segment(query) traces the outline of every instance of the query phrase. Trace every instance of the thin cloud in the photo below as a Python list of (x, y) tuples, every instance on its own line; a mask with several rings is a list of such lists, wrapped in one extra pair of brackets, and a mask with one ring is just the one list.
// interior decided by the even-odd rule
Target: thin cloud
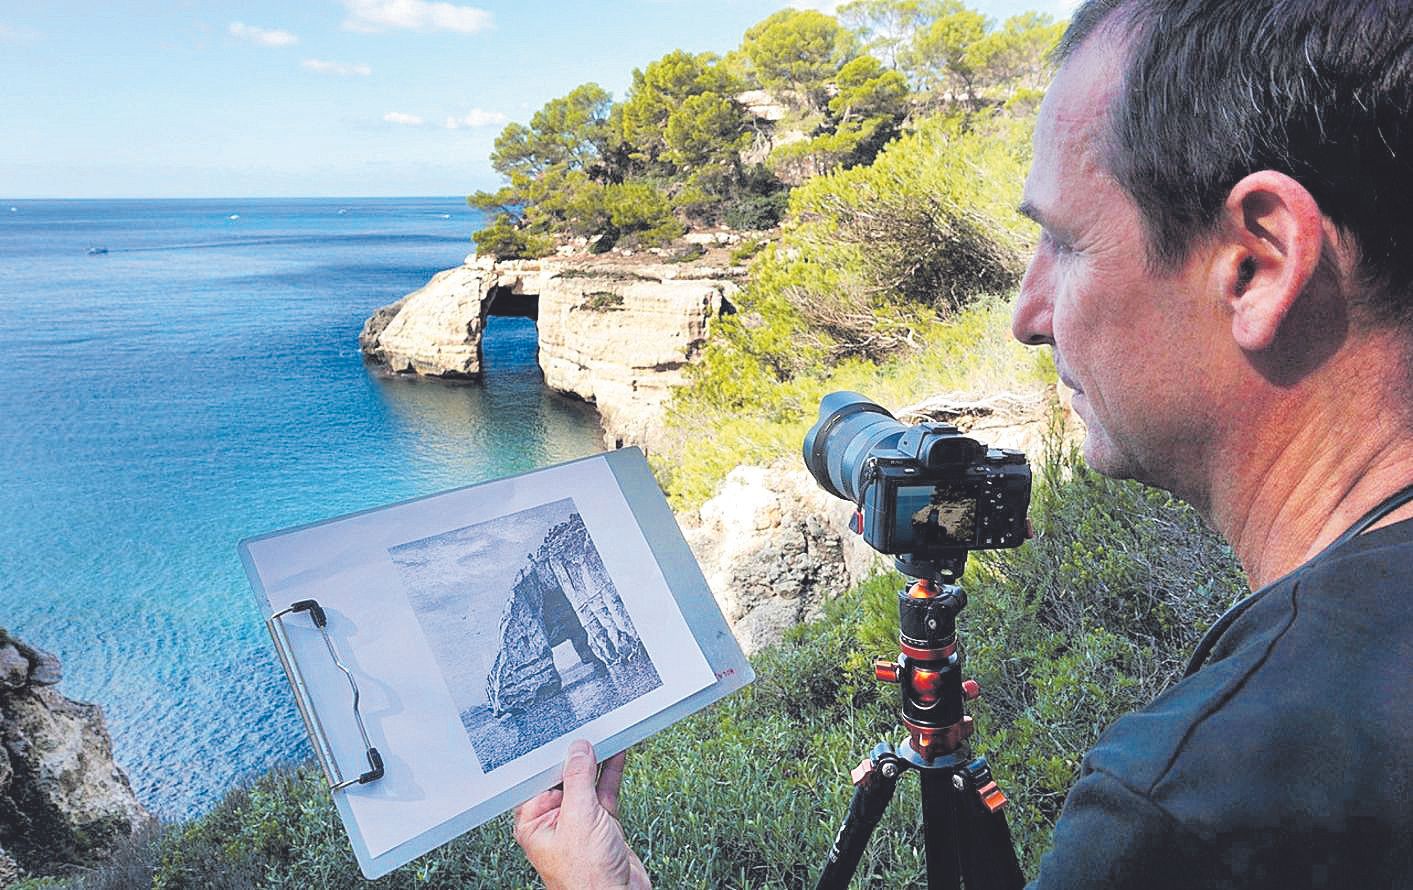
[(372, 72), (371, 66), (363, 63), (344, 63), (310, 58), (303, 61), (301, 67), (317, 73), (346, 77), (355, 76), (369, 76)]
[(423, 31), (450, 31), (464, 33), (474, 33), (491, 28), (493, 24), (492, 12), (476, 7), (424, 0), (343, 0), (349, 14), (343, 25), (344, 29), (365, 32), (375, 32), (387, 29), (403, 29)]
[(245, 24), (241, 22), (231, 22), (228, 28), (228, 33), (233, 37), (267, 47), (281, 47), (288, 46), (298, 43), (299, 38), (292, 33), (279, 29), (269, 29)]
[(416, 115), (400, 112), (393, 111), (384, 114), (382, 119), (386, 122), (406, 126), (422, 126), (425, 122), (423, 118)]
[(508, 117), (501, 112), (489, 111), (473, 107), (466, 115), (459, 117), (448, 116), (443, 124), (445, 129), (477, 128), (500, 125), (508, 122)]
[(0, 23), (0, 43), (15, 44), (28, 43), (39, 39), (40, 33), (34, 29), (22, 26), (14, 26), (4, 23)]

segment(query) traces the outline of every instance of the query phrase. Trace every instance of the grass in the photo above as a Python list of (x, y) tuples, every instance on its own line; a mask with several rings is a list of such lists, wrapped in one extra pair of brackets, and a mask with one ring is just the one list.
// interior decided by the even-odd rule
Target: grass
[[(983, 300), (945, 320), (923, 316), (912, 319), (912, 347), (900, 349), (883, 362), (847, 359), (818, 376), (803, 374), (771, 385), (751, 386), (749, 361), (708, 363), (691, 373), (721, 380), (700, 380), (676, 393), (669, 409), (666, 437), (653, 457), (653, 466), (675, 509), (688, 511), (710, 498), (729, 471), (739, 464), (764, 464), (780, 457), (797, 455), (805, 433), (816, 420), (821, 397), (835, 390), (857, 390), (888, 408), (896, 410), (916, 401), (920, 393), (953, 392), (974, 395), (1033, 392), (1054, 384), (1055, 372), (1048, 351), (1028, 348), (1015, 341), (1009, 333), (1010, 301), (993, 297)], [(753, 394), (745, 399), (734, 396), (738, 382)]]
[(615, 292), (602, 290), (585, 293), (584, 298), (577, 308), (584, 311), (597, 312), (617, 311), (622, 309), (624, 299), (621, 294)]
[[(1070, 454), (1057, 452), (1039, 466), (1032, 514), (1039, 536), (1020, 550), (974, 555), (965, 580), (971, 602), (959, 621), (970, 675), (987, 691), (970, 708), (978, 724), (973, 750), (986, 754), (1012, 802), (1008, 814), (1022, 863), (1032, 877), (1083, 754), (1112, 720), (1147, 701), (1177, 677), (1186, 654), (1221, 609), (1244, 592), (1243, 579), (1225, 546), (1188, 507), (1153, 489), (1096, 476)], [(832, 600), (821, 620), (792, 629), (784, 641), (754, 658), (758, 679), (751, 687), (638, 745), (630, 758), (623, 795), (624, 826), (659, 888), (770, 888), (811, 886), (851, 794), (847, 773), (878, 740), (898, 741), (894, 690), (873, 681), (871, 657), (896, 653), (896, 591), (902, 579), (886, 574)], [(318, 771), (309, 765), (272, 772), (231, 793), (209, 814), (136, 846), (107, 869), (61, 884), (25, 885), (87, 890), (364, 887)], [(367, 886), (381, 888), (536, 887), (536, 879), (511, 839), (508, 817), (501, 817)], [(919, 886), (924, 869), (916, 780), (907, 778), (859, 866), (857, 887)]]

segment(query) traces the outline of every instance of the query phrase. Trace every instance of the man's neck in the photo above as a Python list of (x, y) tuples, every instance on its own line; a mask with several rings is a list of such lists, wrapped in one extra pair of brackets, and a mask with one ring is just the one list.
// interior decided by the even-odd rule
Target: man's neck
[[(1211, 523), (1231, 545), (1254, 591), (1285, 575), (1320, 552), (1389, 495), (1413, 482), (1413, 436), (1402, 413), (1364, 409), (1369, 405), (1393, 403), (1376, 398), (1325, 401), (1323, 411), (1298, 411), (1287, 405), (1266, 415), (1275, 419), (1265, 436), (1245, 439), (1246, 454), (1234, 453), (1214, 479), (1206, 512)], [(1413, 517), (1413, 504), (1392, 513), (1374, 527)], [(1359, 382), (1350, 380), (1345, 392), (1358, 392)]]

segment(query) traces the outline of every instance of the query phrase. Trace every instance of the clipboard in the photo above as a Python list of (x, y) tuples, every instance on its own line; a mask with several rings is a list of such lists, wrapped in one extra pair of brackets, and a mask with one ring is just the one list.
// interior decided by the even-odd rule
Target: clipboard
[(243, 540), (238, 550), (363, 875), (376, 879), (558, 783), (569, 740), (586, 736), (602, 760), (749, 683), (754, 677), (639, 449), (626, 448), (522, 474)]

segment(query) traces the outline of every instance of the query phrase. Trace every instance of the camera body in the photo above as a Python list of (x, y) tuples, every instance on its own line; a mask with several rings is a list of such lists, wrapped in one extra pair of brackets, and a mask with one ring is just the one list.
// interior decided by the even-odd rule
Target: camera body
[(850, 527), (877, 551), (920, 561), (951, 559), (970, 550), (1017, 547), (1026, 540), (1031, 474), (1023, 452), (990, 448), (945, 423), (926, 423), (910, 426), (898, 422), (889, 412), (857, 393), (835, 392), (821, 400), (820, 419), (804, 439), (804, 461), (818, 482), (830, 493), (854, 502), (859, 508)]
[[(1018, 547), (1026, 538), (1025, 516), (1029, 500), (1031, 477), (1022, 452), (988, 448), (945, 424), (922, 424), (904, 433), (897, 447), (879, 449), (865, 462), (858, 532), (871, 547), (884, 553), (922, 555), (944, 550)], [(911, 438), (932, 457), (920, 458)]]

